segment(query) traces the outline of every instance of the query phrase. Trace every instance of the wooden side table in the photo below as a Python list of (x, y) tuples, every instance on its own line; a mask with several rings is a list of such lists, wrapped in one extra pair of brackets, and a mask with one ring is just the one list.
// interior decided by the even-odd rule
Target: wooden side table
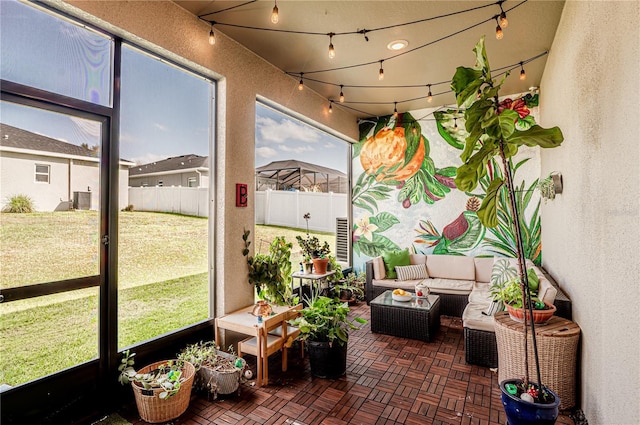
[[(536, 338), (540, 363), (540, 372), (543, 383), (557, 394), (561, 399), (560, 409), (565, 410), (575, 407), (577, 349), (580, 335), (580, 328), (576, 323), (560, 317), (554, 316), (545, 325), (536, 325)], [(510, 318), (507, 312), (500, 312), (495, 315), (495, 329), (498, 352), (498, 382), (508, 379), (520, 379), (524, 377), (524, 355), (523, 324), (515, 321)], [(529, 376), (532, 381), (537, 380), (531, 331), (529, 326), (528, 333), (528, 348)]]

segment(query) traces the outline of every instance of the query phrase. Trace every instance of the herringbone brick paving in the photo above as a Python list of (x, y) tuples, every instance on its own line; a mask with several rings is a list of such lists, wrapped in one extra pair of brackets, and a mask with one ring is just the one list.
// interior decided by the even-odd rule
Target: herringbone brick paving
[[(487, 368), (465, 364), (463, 329), (460, 318), (443, 317), (435, 338), (431, 343), (372, 333), (368, 324), (360, 330), (350, 332), (346, 375), (336, 380), (314, 378), (310, 375), (308, 356), (301, 360), (296, 349), (290, 348), (288, 372), (281, 372), (280, 355), (271, 356), (269, 370), (270, 384), (261, 388), (252, 385), (253, 381), (242, 383), (239, 394), (219, 396), (217, 400), (209, 400), (204, 395), (193, 395), (188, 411), (172, 423), (176, 425), (228, 425), (232, 424), (297, 425), (392, 425), (401, 424), (424, 425), (506, 425), (496, 373)], [(120, 414), (136, 425), (144, 424), (137, 414), (135, 406), (126, 406)], [(352, 308), (352, 314), (369, 320), (370, 310), (364, 302)], [(574, 424), (570, 416), (560, 415), (557, 425)], [(255, 358), (247, 356), (248, 364), (255, 370)]]

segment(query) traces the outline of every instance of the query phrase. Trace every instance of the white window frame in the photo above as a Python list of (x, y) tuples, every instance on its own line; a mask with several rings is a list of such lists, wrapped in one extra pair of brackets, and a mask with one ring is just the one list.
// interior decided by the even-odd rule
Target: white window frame
[[(35, 163), (34, 166), (34, 183), (50, 184), (50, 180), (51, 166), (48, 164), (43, 164)], [(47, 169), (46, 173), (38, 171), (38, 167), (46, 167)], [(42, 181), (38, 180), (38, 176), (43, 176), (41, 175), (46, 175), (46, 181)]]

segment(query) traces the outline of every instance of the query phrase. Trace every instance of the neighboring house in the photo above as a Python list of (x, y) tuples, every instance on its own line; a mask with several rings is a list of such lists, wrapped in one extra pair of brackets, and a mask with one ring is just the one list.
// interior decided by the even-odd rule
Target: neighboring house
[[(34, 133), (5, 124), (0, 124), (0, 203), (3, 209), (11, 196), (23, 194), (32, 198), (36, 211), (61, 211), (73, 208), (98, 210), (99, 204), (100, 177), (99, 172), (100, 160), (95, 152), (86, 148)], [(128, 205), (128, 168), (134, 164), (128, 161), (120, 160), (119, 209)]]
[(187, 154), (151, 163), (134, 166), (129, 169), (129, 187), (150, 187), (154, 186), (167, 187), (175, 186), (188, 187), (200, 187), (207, 188), (209, 185), (209, 158), (193, 154)]

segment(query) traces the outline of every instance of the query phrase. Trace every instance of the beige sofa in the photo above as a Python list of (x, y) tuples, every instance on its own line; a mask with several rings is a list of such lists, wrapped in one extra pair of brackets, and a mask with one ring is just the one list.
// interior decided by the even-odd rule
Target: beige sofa
[[(497, 257), (471, 257), (463, 256), (410, 254), (411, 265), (425, 264), (428, 277), (424, 279), (401, 280), (387, 278), (383, 257), (376, 257), (366, 263), (366, 282), (365, 289), (367, 303), (386, 290), (397, 288), (402, 288), (413, 292), (416, 284), (425, 283), (432, 293), (440, 296), (440, 311), (442, 315), (462, 317), (465, 336), (466, 362), (491, 367), (497, 367), (497, 351), (495, 337), (493, 316), (487, 314), (492, 301), (490, 293), (490, 282), (494, 262), (500, 260), (516, 261), (513, 259), (505, 259)], [(527, 267), (534, 269), (539, 279), (539, 296), (546, 302), (555, 304), (557, 308), (556, 315), (571, 319), (571, 304), (566, 296), (543, 270), (527, 259)]]

